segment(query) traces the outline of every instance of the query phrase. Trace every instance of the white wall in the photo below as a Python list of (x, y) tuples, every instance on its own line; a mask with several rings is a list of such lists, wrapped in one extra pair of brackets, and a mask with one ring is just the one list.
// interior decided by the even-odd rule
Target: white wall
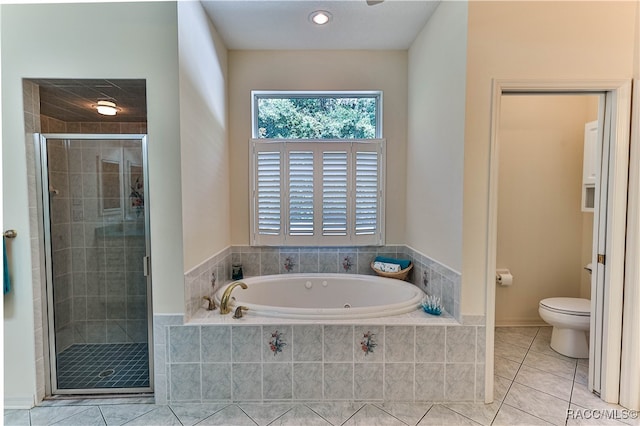
[(409, 91), (407, 165), (406, 243), (410, 246), (454, 270), (462, 271), (462, 197), (464, 140), (467, 22), (467, 2), (442, 2), (409, 49)]
[(382, 90), (384, 107), (383, 132), (387, 142), (387, 158), (386, 243), (391, 244), (404, 244), (405, 226), (405, 191), (407, 92), (407, 51), (229, 51), (229, 126), (231, 169), (231, 238), (234, 245), (249, 245), (249, 191), (248, 150), (251, 133), (251, 90)]
[(631, 78), (633, 74), (633, 51), (636, 40), (635, 32), (636, 1), (618, 2), (470, 2), (469, 6), (464, 163), (463, 247), (462, 312), (469, 315), (485, 314), (485, 267), (486, 263), (489, 159), (492, 79), (604, 79)]
[(502, 96), (498, 138), (500, 143), (497, 248), (497, 269), (510, 269), (515, 278), (512, 286), (496, 288), (496, 325), (527, 325), (544, 323), (538, 315), (538, 302), (547, 297), (580, 297), (582, 279), (590, 275), (582, 268), (591, 260), (584, 260), (583, 252), (591, 253), (592, 229), (583, 230), (583, 222), (587, 223), (594, 214), (581, 212), (581, 195), (583, 164), (584, 124), (598, 117), (590, 114), (590, 101), (597, 103), (597, 96)]
[(227, 126), (227, 49), (199, 2), (178, 2), (179, 71), (180, 91), (180, 122), (184, 264), (185, 271), (191, 269), (226, 247), (230, 244), (229, 215), (229, 156)]
[[(178, 60), (176, 3), (142, 3), (31, 5), (2, 5), (2, 87), (3, 212), (5, 229), (16, 229), (19, 234), (12, 246), (13, 294), (4, 300), (4, 345), (5, 401), (33, 401), (35, 392), (34, 341), (34, 308), (32, 299), (28, 188), (35, 183), (27, 181), (27, 161), (35, 161), (26, 157), (22, 85), (22, 78), (143, 78), (147, 80), (151, 238), (153, 286), (153, 308), (156, 313), (179, 313), (184, 311), (183, 279), (180, 155), (178, 111)], [(95, 36), (101, 30), (106, 30), (110, 37), (101, 39)]]

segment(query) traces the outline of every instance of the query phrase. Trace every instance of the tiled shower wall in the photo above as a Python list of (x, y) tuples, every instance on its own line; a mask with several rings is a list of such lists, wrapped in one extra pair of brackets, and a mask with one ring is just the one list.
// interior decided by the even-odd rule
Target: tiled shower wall
[(461, 320), (460, 305), (461, 279), (460, 274), (434, 261), (409, 247), (400, 245), (396, 246), (389, 245), (381, 247), (307, 247), (298, 248), (292, 247), (266, 247), (232, 246), (217, 254), (185, 274), (185, 289), (186, 317), (187, 321), (203, 304), (203, 296), (209, 296), (221, 286), (231, 280), (231, 263), (241, 263), (245, 277), (289, 273), (321, 273), (374, 274), (369, 265), (377, 255), (408, 259), (415, 265), (407, 280), (422, 288), (428, 294), (440, 297), (445, 310), (459, 321)]
[(484, 343), (485, 329), (482, 318), (465, 318), (465, 324), (429, 324), (428, 320), (422, 325), (324, 325), (320, 324), (242, 325), (181, 325), (182, 317), (157, 315), (154, 319), (155, 355), (155, 403), (179, 402), (290, 401), (365, 400), (372, 401), (482, 401), (484, 397)]

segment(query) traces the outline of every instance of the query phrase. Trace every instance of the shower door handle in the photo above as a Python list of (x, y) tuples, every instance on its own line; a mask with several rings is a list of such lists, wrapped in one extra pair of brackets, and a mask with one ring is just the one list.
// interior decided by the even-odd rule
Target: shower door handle
[(150, 268), (150, 257), (148, 256), (144, 256), (143, 259), (143, 273), (145, 277), (148, 277), (149, 276)]

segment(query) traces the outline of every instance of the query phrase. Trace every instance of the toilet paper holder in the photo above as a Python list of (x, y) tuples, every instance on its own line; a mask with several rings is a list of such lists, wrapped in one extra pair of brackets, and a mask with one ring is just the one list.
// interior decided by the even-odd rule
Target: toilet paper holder
[(496, 284), (502, 286), (508, 286), (512, 285), (513, 281), (513, 277), (511, 273), (508, 269), (497, 269), (496, 272)]

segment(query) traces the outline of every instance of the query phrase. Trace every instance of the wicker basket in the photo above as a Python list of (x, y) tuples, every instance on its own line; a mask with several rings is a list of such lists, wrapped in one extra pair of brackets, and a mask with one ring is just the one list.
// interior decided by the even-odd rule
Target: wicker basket
[(373, 271), (378, 275), (384, 277), (405, 280), (413, 267), (411, 262), (408, 267), (397, 272), (384, 272), (374, 268), (374, 262), (371, 262), (370, 266)]

